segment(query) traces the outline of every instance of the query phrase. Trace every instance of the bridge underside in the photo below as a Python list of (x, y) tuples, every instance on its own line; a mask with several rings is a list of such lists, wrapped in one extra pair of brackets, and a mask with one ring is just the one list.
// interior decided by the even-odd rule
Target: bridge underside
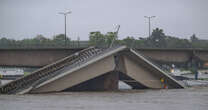
[[(138, 53), (133, 50), (127, 49), (125, 50), (119, 51), (105, 57), (101, 57), (97, 59), (94, 59), (94, 62), (85, 66), (81, 66), (79, 67), (74, 71), (68, 71), (61, 76), (58, 76), (43, 83), (38, 86), (30, 91), (30, 93), (45, 93), (49, 92), (70, 91), (91, 91), (98, 90), (96, 91), (105, 90), (117, 90), (118, 88), (118, 81), (120, 80), (129, 85), (134, 89), (144, 89), (148, 88), (155, 89), (161, 89), (165, 87), (166, 86), (169, 88), (183, 88), (183, 86), (181, 85), (174, 79), (143, 57)], [(161, 79), (164, 79), (164, 82), (161, 81)]]

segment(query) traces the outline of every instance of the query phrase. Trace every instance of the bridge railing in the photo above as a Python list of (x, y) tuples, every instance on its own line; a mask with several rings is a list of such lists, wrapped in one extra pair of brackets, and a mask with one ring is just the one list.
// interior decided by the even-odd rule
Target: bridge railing
[[(109, 48), (110, 46), (110, 44), (108, 43), (102, 43), (98, 42), (94, 44), (90, 44), (89, 41), (69, 41), (71, 42), (67, 42), (67, 44), (61, 43), (42, 43), (26, 44), (15, 44), (17, 43), (9, 44), (0, 44), (0, 49), (39, 49), (44, 48), (48, 49), (53, 48), (70, 48), (68, 49), (73, 48), (73, 49), (80, 48), (87, 48), (91, 46), (93, 46), (97, 48)], [(124, 45), (118, 42), (114, 42), (113, 46), (119, 46)]]
[(0, 49), (36, 49), (45, 48), (47, 49), (50, 48), (48, 49), (53, 48), (74, 48), (72, 49), (77, 48), (87, 48), (91, 46), (87, 43), (82, 43), (72, 42), (66, 45), (62, 44), (46, 44), (48, 43), (42, 44), (27, 44), (29, 45), (25, 44), (0, 44)]

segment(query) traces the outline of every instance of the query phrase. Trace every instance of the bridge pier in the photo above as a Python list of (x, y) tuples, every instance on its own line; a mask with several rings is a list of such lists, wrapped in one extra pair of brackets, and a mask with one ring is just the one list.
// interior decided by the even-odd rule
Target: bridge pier
[(105, 74), (89, 80), (74, 86), (68, 89), (64, 90), (65, 91), (111, 91), (118, 90), (118, 82), (119, 80), (118, 73), (114, 71), (110, 71), (112, 72), (109, 72)]

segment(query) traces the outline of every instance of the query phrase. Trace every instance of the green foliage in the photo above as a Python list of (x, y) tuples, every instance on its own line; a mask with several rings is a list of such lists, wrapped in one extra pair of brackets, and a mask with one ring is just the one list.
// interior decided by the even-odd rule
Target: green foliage
[(190, 38), (191, 42), (195, 42), (199, 41), (199, 40), (194, 33)]
[(90, 45), (94, 45), (95, 46), (100, 45), (104, 45), (105, 43), (105, 37), (101, 32), (97, 31), (95, 32), (91, 32), (89, 36), (89, 41)]
[(156, 30), (153, 30), (152, 34), (148, 39), (150, 43), (149, 45), (153, 46), (154, 47), (161, 48), (165, 48), (167, 46), (166, 39), (167, 38), (163, 32), (163, 30), (158, 28), (154, 29)]
[[(64, 34), (60, 34), (55, 36), (54, 36), (52, 41), (54, 45), (58, 45), (63, 46), (65, 45), (65, 35)], [(70, 40), (67, 36), (66, 38), (66, 42), (67, 44), (71, 41)]]
[(134, 45), (135, 43), (136, 45), (136, 39), (135, 41), (134, 37), (130, 37), (128, 36), (127, 38), (123, 39), (123, 44), (128, 46), (129, 47), (133, 47)]
[(131, 46), (132, 45), (137, 48), (208, 48), (208, 41), (206, 40), (200, 40), (199, 37), (198, 39), (194, 33), (190, 38), (190, 40), (188, 39), (183, 39), (175, 37), (165, 35), (164, 31), (161, 29), (158, 28), (154, 29), (151, 36), (146, 38), (139, 37), (141, 38), (137, 39), (133, 38), (135, 37), (128, 37), (122, 40), (125, 45)]
[(15, 40), (11, 39), (8, 39), (4, 37), (0, 39), (0, 44), (5, 45), (10, 45), (15, 43)]
[[(64, 34), (60, 34), (53, 37), (53, 39), (49, 39), (40, 34), (35, 37), (30, 39), (17, 40), (4, 38), (2, 38), (0, 40), (0, 47), (3, 48), (3, 47), (6, 48), (10, 48), (25, 47), (43, 47), (54, 46), (59, 47), (63, 46), (61, 47), (65, 46), (65, 38)], [(70, 40), (67, 36), (66, 40), (69, 45), (70, 41)]]
[(115, 32), (108, 32), (105, 36), (105, 40), (108, 45), (110, 45), (112, 43), (113, 39), (116, 40), (118, 39)]
[(194, 33), (190, 38), (191, 46), (193, 48), (207, 48), (208, 46), (208, 41), (206, 40), (200, 40), (199, 37), (198, 39)]
[(157, 28), (155, 29), (154, 29), (151, 36), (145, 38), (141, 37), (138, 39), (132, 36), (129, 36), (123, 39), (118, 39), (115, 32), (108, 32), (104, 34), (99, 31), (91, 32), (90, 31), (89, 37), (89, 41), (80, 41), (79, 37), (76, 41), (71, 41), (67, 36), (66, 39), (66, 44), (68, 45), (65, 45), (65, 38), (64, 34), (60, 34), (53, 36), (53, 39), (51, 39), (47, 38), (40, 34), (33, 38), (29, 39), (18, 40), (10, 39), (4, 37), (0, 39), (0, 48), (8, 48), (29, 47), (57, 47), (65, 47), (65, 46), (73, 48), (76, 46), (77, 47), (86, 47), (90, 45), (92, 46), (101, 47), (109, 47), (110, 45), (113, 41), (114, 39), (114, 45), (126, 45), (130, 47), (139, 48), (203, 48), (207, 49), (208, 47), (208, 40), (203, 40), (199, 39), (194, 33), (190, 38), (191, 39), (184, 39), (176, 37), (170, 36), (165, 35), (164, 31), (161, 29)]
[(98, 47), (110, 47), (108, 46), (112, 43), (113, 39), (117, 40), (117, 38), (115, 34), (117, 33), (113, 32), (109, 32), (106, 34), (102, 34), (101, 32), (97, 31), (95, 32), (90, 32), (89, 39), (90, 46), (91, 45)]

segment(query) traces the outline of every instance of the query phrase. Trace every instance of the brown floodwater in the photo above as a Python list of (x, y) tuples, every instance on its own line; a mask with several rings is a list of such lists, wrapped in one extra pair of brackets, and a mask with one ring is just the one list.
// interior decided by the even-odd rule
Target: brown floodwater
[(208, 110), (208, 86), (203, 88), (193, 88), (183, 89), (161, 90), (124, 90), (112, 92), (66, 92), (62, 93), (44, 94), (38, 94), (16, 95), (0, 95), (0, 110)]

